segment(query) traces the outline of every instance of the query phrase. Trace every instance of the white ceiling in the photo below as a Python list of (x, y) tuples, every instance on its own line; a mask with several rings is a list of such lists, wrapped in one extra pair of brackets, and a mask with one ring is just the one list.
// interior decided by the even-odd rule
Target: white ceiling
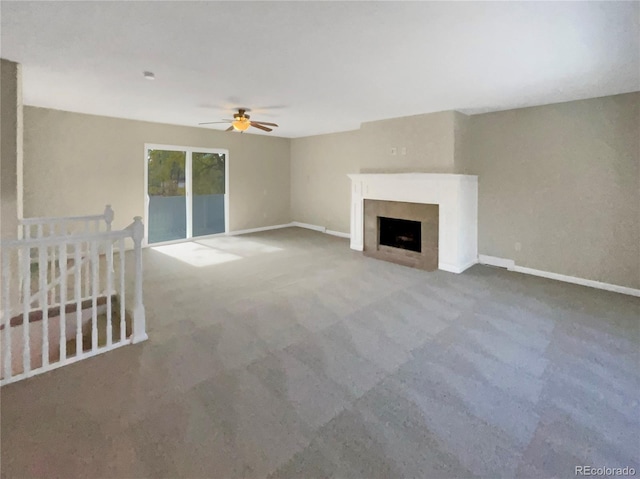
[[(452, 109), (473, 113), (552, 103), (640, 90), (640, 2), (330, 2), (17, 2), (1, 1), (1, 57), (23, 63), (24, 104), (88, 113), (193, 126), (200, 122), (228, 118), (234, 107), (250, 107), (254, 118), (281, 124), (273, 136), (297, 137), (359, 128), (360, 122)], [(144, 69), (156, 73), (155, 82), (142, 77)]]

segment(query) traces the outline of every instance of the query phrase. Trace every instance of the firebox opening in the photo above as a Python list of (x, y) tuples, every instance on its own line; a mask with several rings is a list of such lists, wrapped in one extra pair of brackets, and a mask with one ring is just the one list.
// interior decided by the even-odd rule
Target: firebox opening
[(421, 252), (421, 222), (394, 218), (378, 217), (379, 239), (379, 244), (417, 252)]

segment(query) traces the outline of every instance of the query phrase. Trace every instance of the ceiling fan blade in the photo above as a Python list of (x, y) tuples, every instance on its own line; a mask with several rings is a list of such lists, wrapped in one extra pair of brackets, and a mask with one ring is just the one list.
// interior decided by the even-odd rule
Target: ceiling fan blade
[(273, 131), (272, 130), (271, 128), (268, 128), (259, 124), (255, 122), (251, 121), (250, 123), (253, 127), (269, 132)]
[(232, 120), (228, 120), (230, 121), (224, 120), (226, 121), (222, 121), (210, 122), (198, 123), (198, 125), (214, 124), (221, 123), (227, 123)]
[(229, 128), (224, 131), (228, 132), (234, 130), (234, 128), (235, 127), (231, 126)]
[(253, 121), (251, 122), (257, 123), (263, 125), (278, 127), (278, 125), (274, 123), (265, 122), (259, 121)]

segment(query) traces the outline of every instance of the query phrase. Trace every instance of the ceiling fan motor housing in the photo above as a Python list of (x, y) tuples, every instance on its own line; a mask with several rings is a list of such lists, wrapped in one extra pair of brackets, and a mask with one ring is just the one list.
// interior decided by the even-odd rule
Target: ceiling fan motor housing
[(245, 113), (246, 110), (244, 109), (239, 109), (238, 113), (235, 113), (233, 118), (238, 120), (243, 118), (250, 119), (250, 116), (246, 114)]

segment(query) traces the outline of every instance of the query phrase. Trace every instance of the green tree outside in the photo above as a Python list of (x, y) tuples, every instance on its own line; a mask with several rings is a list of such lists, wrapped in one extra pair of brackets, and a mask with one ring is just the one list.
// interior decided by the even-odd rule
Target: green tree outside
[(225, 194), (225, 155), (214, 153), (193, 153), (192, 158), (193, 180), (193, 194), (198, 195)]
[(186, 153), (178, 151), (154, 150), (149, 150), (148, 159), (148, 193), (152, 196), (185, 196), (185, 171)]
[[(178, 151), (150, 150), (148, 157), (148, 191), (150, 196), (184, 196), (186, 191), (185, 173), (186, 153)], [(193, 195), (225, 194), (225, 155), (214, 153), (192, 153)]]

